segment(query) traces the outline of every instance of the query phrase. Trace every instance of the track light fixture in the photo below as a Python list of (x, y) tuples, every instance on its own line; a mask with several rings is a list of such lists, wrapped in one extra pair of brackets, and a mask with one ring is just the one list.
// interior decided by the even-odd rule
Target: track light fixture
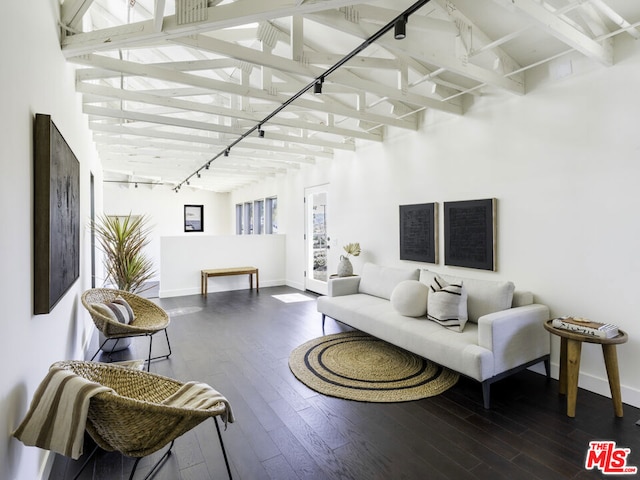
[(196, 174), (197, 176), (197, 178), (201, 178), (201, 174), (199, 170)]
[(186, 182), (187, 185), (190, 185), (190, 181), (188, 179)]
[(229, 156), (230, 150), (228, 147), (224, 152), (224, 156), (227, 157)]
[(138, 189), (138, 183), (137, 182), (134, 184), (136, 189), (137, 187)]
[(262, 128), (262, 124), (261, 123), (258, 127), (258, 135), (260, 138), (264, 138), (265, 134), (265, 132)]
[(406, 30), (407, 18), (406, 16), (402, 16), (395, 22), (394, 29), (394, 38), (397, 40), (401, 40), (405, 38), (406, 38)]
[(209, 170), (210, 166), (210, 163), (208, 163), (205, 165), (205, 169), (208, 170)]
[(324, 82), (324, 76), (322, 76), (318, 79), (317, 79), (314, 85), (314, 94), (321, 94), (322, 92), (322, 85)]

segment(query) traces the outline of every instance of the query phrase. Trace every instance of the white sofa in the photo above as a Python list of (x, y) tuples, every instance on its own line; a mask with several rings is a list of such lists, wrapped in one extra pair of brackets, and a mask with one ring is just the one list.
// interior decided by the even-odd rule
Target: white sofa
[(429, 286), (437, 273), (424, 269), (411, 269), (393, 268), (368, 263), (363, 266), (361, 276), (330, 278), (328, 295), (317, 298), (317, 309), (322, 315), (322, 331), (327, 316), (407, 350), (482, 383), (484, 407), (490, 409), (490, 385), (496, 381), (539, 362), (544, 362), (547, 375), (549, 377), (550, 337), (542, 323), (550, 317), (547, 306), (533, 303), (533, 296), (531, 292), (516, 291), (512, 282), (471, 279), (437, 274), (449, 284), (461, 280), (468, 295), (467, 301), (468, 321), (460, 333), (421, 316), (406, 316), (398, 313), (398, 301), (389, 301), (398, 285), (415, 284), (416, 279)]

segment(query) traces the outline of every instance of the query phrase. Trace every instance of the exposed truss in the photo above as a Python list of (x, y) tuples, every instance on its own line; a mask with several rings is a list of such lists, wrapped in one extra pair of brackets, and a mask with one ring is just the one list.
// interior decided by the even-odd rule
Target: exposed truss
[(446, 115), (464, 115), (464, 97), (495, 89), (519, 96), (526, 93), (525, 70), (573, 50), (605, 66), (613, 64), (614, 35), (627, 34), (639, 39), (640, 2), (625, 0), (433, 0), (408, 18), (407, 37), (399, 42), (389, 33), (325, 79), (321, 95), (304, 94), (261, 127), (266, 136), (251, 135), (235, 146), (228, 157), (219, 154), (359, 44), (410, 6), (413, 1), (293, 0), (168, 0), (65, 0), (61, 7), (62, 51), (69, 61), (81, 66), (76, 73), (77, 91), (83, 95), (84, 112), (88, 114), (107, 180), (176, 185), (189, 176), (189, 187), (225, 192), (295, 169), (341, 150), (355, 150), (357, 142), (382, 142), (388, 127), (417, 130), (423, 110), (434, 109)]

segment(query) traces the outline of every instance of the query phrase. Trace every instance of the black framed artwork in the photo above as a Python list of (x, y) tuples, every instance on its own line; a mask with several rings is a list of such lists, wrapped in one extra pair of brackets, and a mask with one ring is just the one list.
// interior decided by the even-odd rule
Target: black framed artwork
[(43, 114), (36, 114), (34, 125), (34, 314), (48, 314), (79, 277), (80, 247), (80, 167), (78, 160), (49, 115)]
[(438, 203), (424, 203), (424, 204), (400, 205), (399, 209), (400, 239), (400, 259), (430, 263), (437, 263), (437, 249)]
[(496, 198), (476, 200), (448, 202), (444, 202), (444, 243), (445, 265), (457, 266), (487, 270), (495, 270), (496, 262), (495, 248), (496, 226), (495, 218), (496, 206)]
[(203, 232), (203, 205), (184, 205), (184, 232)]

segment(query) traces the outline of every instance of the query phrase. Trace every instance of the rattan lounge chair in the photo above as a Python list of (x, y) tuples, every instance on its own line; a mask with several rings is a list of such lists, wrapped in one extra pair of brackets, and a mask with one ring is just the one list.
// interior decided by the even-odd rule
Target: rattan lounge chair
[(164, 405), (163, 402), (186, 384), (160, 375), (118, 365), (83, 361), (62, 361), (52, 366), (67, 369), (82, 377), (113, 389), (114, 393), (108, 392), (100, 393), (91, 398), (85, 428), (97, 445), (82, 466), (75, 478), (79, 477), (85, 467), (99, 448), (109, 451), (117, 451), (136, 460), (129, 478), (132, 479), (140, 459), (157, 451), (170, 444), (169, 448), (162, 457), (152, 468), (146, 478), (150, 477), (162, 464), (171, 451), (174, 440), (207, 419), (213, 417), (230, 480), (232, 475), (217, 419), (218, 416), (230, 415), (230, 411), (222, 401), (208, 408), (191, 408)]
[[(166, 329), (170, 321), (168, 314), (159, 306), (147, 299), (132, 293), (114, 289), (96, 288), (85, 291), (81, 296), (82, 303), (89, 312), (98, 330), (104, 335), (105, 339), (91, 359), (92, 361), (107, 342), (112, 339), (116, 339), (111, 351), (115, 350), (118, 340), (128, 337), (149, 336), (149, 351), (147, 368), (149, 372), (151, 361), (161, 358), (168, 358), (172, 354), (168, 334)], [(106, 316), (93, 306), (96, 304), (101, 304), (114, 301), (120, 295), (131, 307), (135, 316), (134, 320), (128, 324), (118, 322)], [(167, 343), (168, 354), (151, 358), (153, 335), (164, 330)]]

